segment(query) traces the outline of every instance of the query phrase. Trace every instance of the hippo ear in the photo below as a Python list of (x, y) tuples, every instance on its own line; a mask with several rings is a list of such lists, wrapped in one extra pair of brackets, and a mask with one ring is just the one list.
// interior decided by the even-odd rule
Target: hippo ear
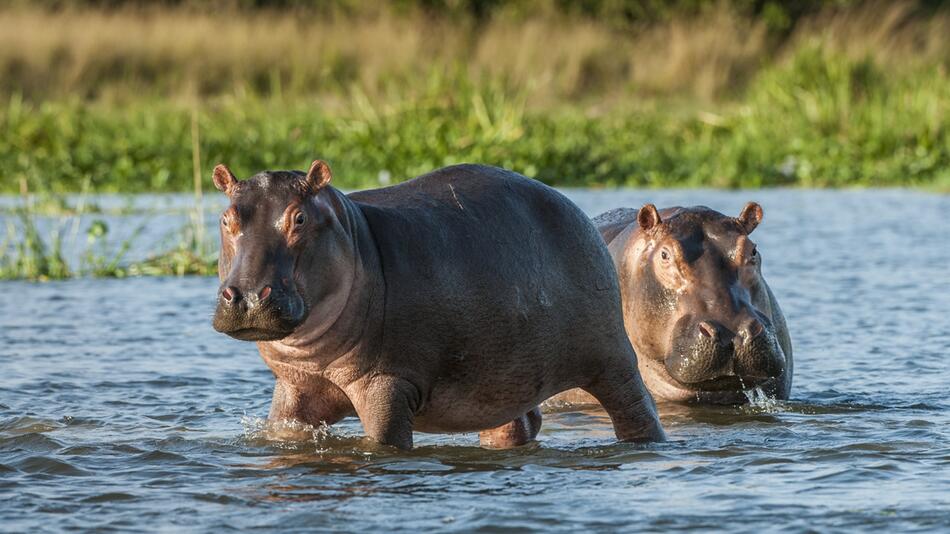
[(230, 170), (228, 167), (223, 164), (218, 164), (213, 171), (213, 182), (216, 188), (221, 191), (229, 194), (233, 187), (237, 185), (238, 180)]
[(332, 178), (331, 172), (327, 163), (321, 160), (314, 160), (311, 165), (306, 177), (307, 184), (313, 194), (314, 194), (329, 184)]
[(644, 230), (649, 230), (660, 224), (662, 221), (655, 205), (651, 204), (646, 204), (638, 211), (637, 220), (640, 228)]
[(754, 202), (749, 202), (744, 208), (737, 219), (738, 222), (744, 230), (746, 234), (750, 234), (759, 224), (763, 218), (763, 211), (760, 205)]

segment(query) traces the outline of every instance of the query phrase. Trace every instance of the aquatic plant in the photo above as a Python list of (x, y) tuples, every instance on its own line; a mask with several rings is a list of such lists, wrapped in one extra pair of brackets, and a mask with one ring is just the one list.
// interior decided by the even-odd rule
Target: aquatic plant
[[(65, 257), (64, 244), (75, 250), (78, 246), (79, 232), (84, 217), (99, 212), (100, 208), (88, 201), (89, 179), (83, 184), (83, 191), (73, 205), (62, 195), (46, 194), (38, 197), (29, 193), (26, 179), (20, 178), (20, 201), (5, 214), (7, 228), (6, 237), (0, 244), (0, 279), (52, 280), (76, 276), (119, 277), (142, 275), (208, 275), (217, 272), (217, 248), (205, 236), (201, 179), (198, 173), (200, 168), (200, 154), (197, 147), (199, 132), (195, 121), (192, 132), (195, 168), (193, 205), (187, 223), (168, 236), (159, 247), (159, 252), (140, 260), (128, 261), (125, 257), (149, 222), (147, 218), (126, 237), (117, 243), (110, 239), (110, 228), (105, 220), (97, 218), (88, 223), (85, 230), (86, 241), (77, 266), (70, 266)], [(44, 216), (51, 227), (48, 233), (41, 232), (38, 220)], [(65, 228), (71, 228), (65, 243), (63, 237)]]
[(61, 233), (58, 228), (53, 231), (48, 239), (44, 239), (37, 227), (33, 216), (27, 208), (16, 210), (16, 219), (7, 221), (6, 239), (0, 246), (0, 279), (22, 278), (42, 280), (65, 278), (71, 276), (72, 272), (63, 257)]
[[(217, 251), (213, 244), (195, 238), (201, 234), (191, 222), (172, 232), (159, 247), (157, 252), (143, 259), (129, 261), (126, 254), (140, 237), (146, 223), (139, 224), (128, 237), (117, 241), (110, 239), (109, 225), (101, 219), (91, 220), (85, 232), (85, 243), (79, 244), (73, 234), (63, 230), (79, 223), (80, 215), (62, 215), (49, 218), (49, 231), (44, 233), (37, 221), (38, 215), (25, 206), (17, 208), (7, 220), (5, 237), (0, 243), (0, 279), (22, 279), (43, 281), (81, 276), (97, 277), (210, 275), (217, 272)], [(64, 250), (68, 248), (81, 251), (75, 264), (70, 265)]]

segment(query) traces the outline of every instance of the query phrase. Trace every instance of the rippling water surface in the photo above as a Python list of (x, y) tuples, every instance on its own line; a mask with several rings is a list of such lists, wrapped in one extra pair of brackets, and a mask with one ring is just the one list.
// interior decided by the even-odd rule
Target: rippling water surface
[(795, 376), (791, 402), (759, 401), (754, 406), (706, 408), (660, 406), (670, 442), (645, 446), (615, 443), (607, 417), (597, 410), (548, 409), (538, 443), (511, 451), (481, 450), (476, 435), (417, 435), (413, 452), (382, 451), (361, 441), (358, 420), (348, 420), (330, 430), (265, 426), (273, 379), (252, 345), (225, 338), (209, 327), (216, 281), (212, 278), (87, 280), (48, 283), (0, 282), (0, 531), (23, 531), (103, 528), (119, 530), (333, 529), (566, 530), (579, 528), (656, 530), (947, 530), (950, 520), (950, 197), (898, 191), (791, 192), (567, 191), (591, 215), (620, 205), (701, 203), (735, 215), (750, 198), (762, 202), (766, 218), (754, 235), (764, 258), (764, 272), (785, 311), (795, 347)]

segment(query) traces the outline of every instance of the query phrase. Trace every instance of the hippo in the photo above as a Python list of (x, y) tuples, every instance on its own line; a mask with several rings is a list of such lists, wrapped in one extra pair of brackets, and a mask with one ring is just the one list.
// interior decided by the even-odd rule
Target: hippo
[(269, 416), (270, 420), (296, 420), (310, 425), (330, 424), (356, 414), (368, 439), (407, 450), (413, 446), (413, 432), (479, 432), (482, 446), (515, 447), (535, 439), (542, 421), (538, 403), (561, 391), (580, 387), (605, 407), (620, 441), (656, 441), (665, 439), (653, 401), (638, 372), (636, 356), (624, 330), (620, 288), (608, 250), (591, 221), (569, 199), (541, 183), (500, 168), (468, 164), (443, 168), (394, 186), (345, 194), (331, 186), (330, 166), (317, 159), (307, 171), (267, 171), (241, 181), (223, 164), (213, 170), (214, 185), (229, 196), (230, 204), (221, 217), (218, 295), (213, 328), (236, 339), (254, 341), (276, 380)]
[[(748, 402), (744, 391), (757, 388), (773, 398), (788, 399), (793, 373), (792, 346), (784, 317), (776, 298), (761, 274), (762, 256), (749, 236), (763, 219), (763, 210), (757, 203), (748, 203), (736, 219), (705, 207), (672, 207), (660, 210), (650, 203), (639, 209), (619, 208), (595, 217), (594, 222), (607, 244), (620, 279), (626, 330), (637, 353), (640, 373), (656, 400), (718, 404), (734, 404)], [(562, 395), (559, 400), (574, 402), (593, 401), (581, 391)]]

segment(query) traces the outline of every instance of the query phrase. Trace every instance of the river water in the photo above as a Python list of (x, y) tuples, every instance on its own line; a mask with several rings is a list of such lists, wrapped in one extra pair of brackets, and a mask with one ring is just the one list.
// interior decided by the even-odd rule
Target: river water
[(748, 406), (707, 408), (660, 406), (669, 442), (650, 445), (615, 444), (607, 417), (596, 410), (548, 409), (538, 443), (512, 451), (478, 449), (476, 435), (418, 435), (412, 452), (378, 450), (361, 442), (359, 422), (349, 419), (331, 429), (275, 428), (265, 426), (273, 379), (252, 346), (215, 333), (210, 326), (216, 283), (212, 278), (83, 279), (49, 283), (0, 282), (0, 531), (120, 530), (221, 531), (236, 529), (551, 531), (584, 529), (661, 531), (688, 530), (769, 531), (950, 530), (950, 197), (903, 191), (572, 191), (565, 192), (591, 215), (618, 206), (704, 204), (734, 215), (753, 198), (765, 207), (764, 223), (753, 233), (764, 259), (763, 270), (785, 311), (795, 347), (795, 375), (791, 402), (760, 399)]

